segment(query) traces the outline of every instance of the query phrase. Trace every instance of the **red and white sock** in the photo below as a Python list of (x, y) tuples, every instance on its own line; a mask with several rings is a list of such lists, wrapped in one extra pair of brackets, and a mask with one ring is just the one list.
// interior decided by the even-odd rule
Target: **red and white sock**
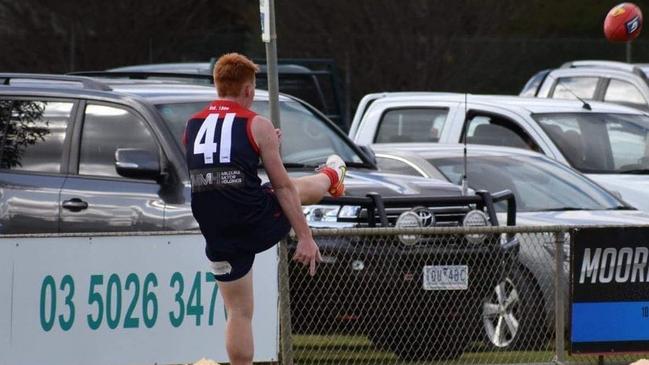
[(336, 186), (339, 182), (339, 176), (337, 172), (333, 169), (329, 167), (323, 167), (319, 172), (324, 174), (329, 178), (330, 182), (330, 188)]

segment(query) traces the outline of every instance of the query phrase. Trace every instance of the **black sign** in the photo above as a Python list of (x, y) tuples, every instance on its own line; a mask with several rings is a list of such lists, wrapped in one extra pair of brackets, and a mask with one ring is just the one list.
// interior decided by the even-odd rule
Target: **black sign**
[(572, 353), (602, 353), (647, 351), (649, 347), (649, 228), (592, 228), (573, 231), (571, 243), (571, 318), (570, 329), (571, 349)]

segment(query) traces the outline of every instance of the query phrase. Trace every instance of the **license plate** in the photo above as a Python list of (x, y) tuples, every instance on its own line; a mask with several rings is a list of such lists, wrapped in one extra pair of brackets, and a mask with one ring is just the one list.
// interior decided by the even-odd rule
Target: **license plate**
[(439, 266), (423, 266), (423, 290), (464, 290), (468, 289), (469, 270), (467, 265), (449, 265)]

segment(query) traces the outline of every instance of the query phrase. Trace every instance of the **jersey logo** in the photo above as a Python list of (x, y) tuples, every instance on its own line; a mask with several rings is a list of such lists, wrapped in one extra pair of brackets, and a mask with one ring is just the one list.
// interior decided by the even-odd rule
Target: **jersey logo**
[(216, 106), (212, 105), (210, 106), (209, 106), (208, 110), (213, 111), (228, 111), (231, 109), (227, 106), (222, 105)]
[(241, 170), (234, 168), (218, 168), (213, 169), (191, 170), (190, 175), (191, 184), (192, 188), (192, 192), (199, 192), (210, 191), (227, 186), (238, 187), (243, 186), (245, 178)]

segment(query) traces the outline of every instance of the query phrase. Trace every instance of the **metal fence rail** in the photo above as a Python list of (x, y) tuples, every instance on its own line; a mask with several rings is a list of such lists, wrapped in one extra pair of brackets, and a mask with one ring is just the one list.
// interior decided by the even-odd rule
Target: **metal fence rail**
[[(558, 363), (597, 363), (602, 359), (592, 356), (569, 357), (566, 351), (568, 291), (569, 226), (545, 227), (501, 227), (401, 229), (386, 228), (366, 229), (315, 230), (314, 235), (321, 249), (323, 260), (315, 277), (309, 277), (302, 266), (288, 261), (289, 288), (284, 295), (290, 295), (290, 327), (282, 332), (284, 364), (423, 364), (446, 363), (479, 364)], [(642, 356), (604, 358), (605, 363), (629, 363)], [(289, 259), (296, 241), (288, 240)]]

